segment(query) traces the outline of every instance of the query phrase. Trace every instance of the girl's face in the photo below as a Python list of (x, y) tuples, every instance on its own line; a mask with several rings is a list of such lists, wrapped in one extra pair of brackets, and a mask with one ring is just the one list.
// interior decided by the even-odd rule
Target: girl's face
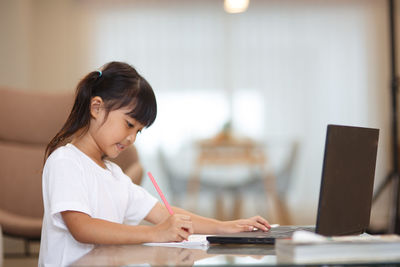
[(144, 127), (143, 125), (128, 115), (125, 114), (132, 110), (126, 107), (109, 112), (107, 118), (104, 106), (104, 102), (96, 108), (92, 109), (92, 118), (89, 130), (94, 142), (93, 144), (100, 154), (100, 156), (107, 156), (110, 158), (116, 158), (121, 152), (134, 143), (137, 135)]

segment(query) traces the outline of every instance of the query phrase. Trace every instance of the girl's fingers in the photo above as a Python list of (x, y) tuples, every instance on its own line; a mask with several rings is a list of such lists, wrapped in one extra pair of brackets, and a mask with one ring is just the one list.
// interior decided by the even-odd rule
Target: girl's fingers
[(180, 228), (184, 229), (184, 230), (190, 234), (193, 234), (194, 233), (193, 226), (191, 222), (182, 222), (180, 226)]
[(238, 223), (237, 227), (239, 228), (238, 230), (242, 232), (248, 232), (253, 231), (254, 227), (251, 225), (241, 225), (241, 224), (239, 225)]
[(192, 220), (191, 222), (191, 217), (187, 215), (178, 214), (174, 214), (176, 215), (172, 215), (175, 217), (174, 222), (174, 224), (181, 228), (185, 228), (189, 230), (193, 231)]
[(268, 221), (264, 219), (264, 218), (260, 216), (256, 216), (255, 218), (257, 221), (258, 222), (264, 225), (268, 228), (271, 228), (271, 226)]
[[(249, 220), (255, 227), (263, 230), (267, 230), (271, 228), (269, 222), (260, 216), (256, 216), (249, 219)], [(268, 229), (265, 229), (266, 228)]]
[(268, 231), (270, 228), (267, 227), (263, 224), (257, 222), (253, 224), (253, 226), (264, 231)]
[(249, 219), (241, 220), (238, 223), (239, 226), (245, 231), (253, 231), (254, 229), (255, 228), (260, 229), (264, 231), (268, 231), (271, 227), (267, 220), (266, 220), (260, 216), (256, 216)]
[(178, 233), (179, 236), (184, 240), (188, 240), (188, 238), (190, 234), (190, 233), (182, 228), (181, 228)]
[(263, 231), (267, 231), (269, 230), (263, 230), (267, 228), (264, 228), (266, 227), (260, 224), (248, 223), (250, 224), (240, 224), (236, 225), (240, 228), (240, 231), (253, 231), (257, 229), (262, 229)]

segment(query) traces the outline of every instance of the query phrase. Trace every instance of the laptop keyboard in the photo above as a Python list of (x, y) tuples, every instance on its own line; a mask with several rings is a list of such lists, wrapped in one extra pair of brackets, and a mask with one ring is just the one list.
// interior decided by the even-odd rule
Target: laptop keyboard
[(267, 237), (282, 238), (286, 238), (292, 235), (295, 231), (300, 230), (312, 232), (315, 232), (315, 227), (313, 226), (278, 226), (280, 227), (271, 228), (270, 231), (266, 232), (261, 232), (260, 230), (260, 235)]

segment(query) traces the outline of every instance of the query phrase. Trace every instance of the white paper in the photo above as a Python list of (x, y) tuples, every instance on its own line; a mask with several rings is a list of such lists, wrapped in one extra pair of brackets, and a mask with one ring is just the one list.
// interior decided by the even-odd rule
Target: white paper
[(150, 243), (144, 243), (144, 245), (149, 246), (157, 246), (176, 247), (184, 248), (201, 249), (207, 249), (209, 245), (209, 243), (206, 238), (209, 235), (204, 235), (194, 234), (189, 236), (187, 241), (185, 240), (181, 242), (170, 242)]

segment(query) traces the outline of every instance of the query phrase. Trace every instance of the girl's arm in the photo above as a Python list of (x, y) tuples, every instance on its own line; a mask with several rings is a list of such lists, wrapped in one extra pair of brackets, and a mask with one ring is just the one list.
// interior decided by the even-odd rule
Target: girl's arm
[(93, 218), (84, 213), (75, 211), (65, 211), (61, 213), (64, 221), (72, 235), (78, 242), (96, 244), (135, 244), (149, 242), (167, 242), (187, 240), (189, 235), (195, 233), (208, 234), (229, 233), (233, 233), (245, 231), (252, 231), (254, 227), (266, 231), (271, 227), (268, 222), (260, 216), (256, 216), (248, 219), (244, 219), (229, 221), (221, 221), (200, 216), (189, 212), (181, 208), (173, 207), (175, 214), (171, 216), (163, 205), (158, 202), (144, 219), (155, 224), (154, 226), (141, 225), (135, 226), (116, 223), (100, 219)]
[[(233, 233), (247, 231), (251, 231), (255, 228), (260, 229), (267, 232), (270, 228), (269, 222), (260, 216), (255, 216), (248, 219), (244, 219), (229, 221), (221, 221), (205, 217), (200, 216), (177, 207), (172, 207), (175, 214), (181, 214), (189, 216), (189, 217), (193, 224), (193, 233), (202, 234), (210, 234)], [(159, 201), (144, 220), (146, 220), (152, 223), (157, 224), (165, 220), (170, 216), (166, 208)]]
[[(130, 244), (150, 242), (160, 242), (183, 241), (194, 231), (189, 216), (180, 214), (168, 217), (166, 220), (154, 226), (141, 225), (136, 226), (121, 224), (91, 217), (85, 213), (74, 211), (65, 211), (61, 213), (64, 221), (68, 229), (72, 235), (78, 242), (94, 244)], [(188, 229), (188, 231), (183, 230), (183, 228)], [(150, 213), (155, 209), (153, 208)]]
[(271, 227), (267, 220), (266, 220), (260, 216), (256, 216), (246, 219), (241, 219), (229, 221), (221, 221), (197, 215), (180, 208), (173, 207), (173, 211), (178, 214), (184, 214), (190, 216), (193, 223), (193, 229), (194, 233), (203, 234), (211, 234), (234, 233), (248, 231), (252, 231), (256, 228), (264, 231), (268, 231)]

